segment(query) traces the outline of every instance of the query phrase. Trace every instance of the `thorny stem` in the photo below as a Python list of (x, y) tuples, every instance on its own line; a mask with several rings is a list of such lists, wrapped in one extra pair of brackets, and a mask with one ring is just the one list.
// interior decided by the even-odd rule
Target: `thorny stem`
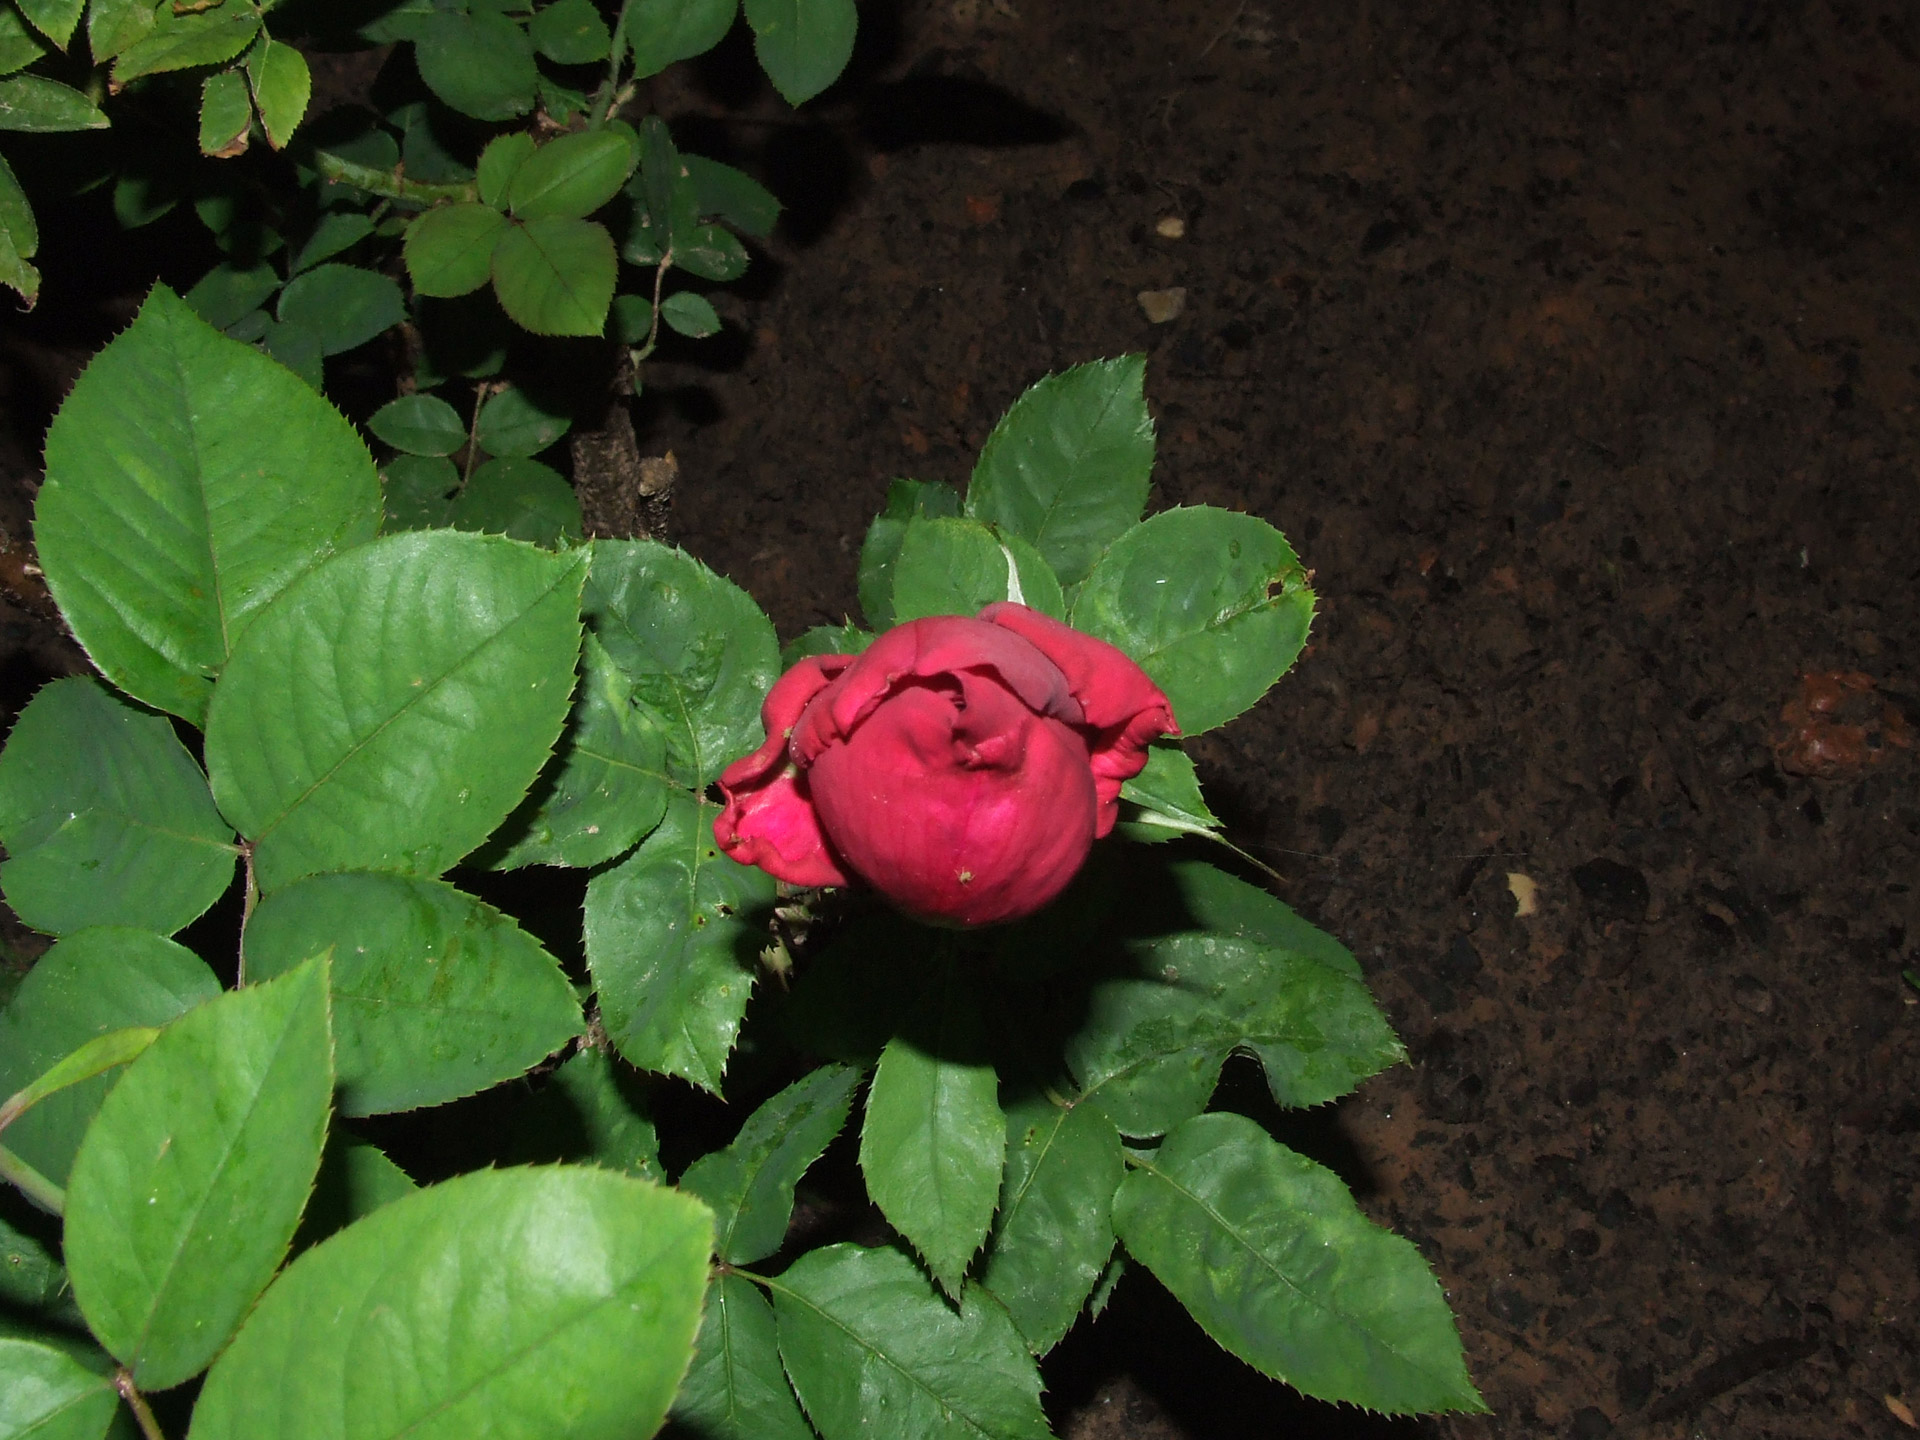
[(393, 200), (429, 205), (443, 201), (472, 202), (478, 199), (477, 186), (472, 182), (453, 184), (432, 184), (406, 179), (399, 169), (383, 170), (353, 162), (326, 151), (313, 151), (314, 166), (322, 177), (330, 182), (348, 185)]
[(152, 1410), (143, 1396), (135, 1386), (131, 1372), (124, 1367), (118, 1367), (112, 1378), (116, 1390), (132, 1411), (145, 1440), (166, 1440), (164, 1435)]
[(620, 70), (627, 50), (626, 33), (629, 14), (633, 0), (623, 0), (612, 32), (608, 75), (595, 102), (591, 128), (600, 129), (619, 107), (620, 91)]

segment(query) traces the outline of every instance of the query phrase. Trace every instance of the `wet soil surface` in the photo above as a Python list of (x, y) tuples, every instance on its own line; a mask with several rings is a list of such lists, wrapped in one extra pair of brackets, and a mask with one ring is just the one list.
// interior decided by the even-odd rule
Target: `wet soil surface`
[[(1376, 1217), (1415, 1238), (1448, 1287), (1491, 1418), (1392, 1423), (1310, 1408), (1181, 1339), (1188, 1326), (1140, 1274), (1048, 1363), (1057, 1423), (1069, 1437), (1332, 1435), (1825, 1437), (1906, 1433), (1899, 1406), (1920, 1406), (1920, 1012), (1900, 970), (1920, 964), (1920, 672), (1920, 422), (1920, 19), (1890, 4), (1364, 4), (1313, 11), (1230, 0), (944, 0), (873, 14), (863, 69), (795, 126), (779, 106), (685, 81), (662, 105), (710, 114), (713, 133), (798, 202), (765, 293), (733, 303), (741, 354), (726, 374), (662, 365), (647, 439), (682, 463), (675, 538), (751, 590), (787, 633), (854, 614), (856, 548), (892, 476), (961, 481), (995, 417), (1034, 378), (1085, 359), (1144, 349), (1160, 440), (1156, 503), (1237, 506), (1280, 525), (1315, 571), (1323, 608), (1308, 655), (1256, 711), (1193, 747), (1238, 839), (1284, 873), (1283, 897), (1356, 951), (1414, 1057), (1337, 1108), (1318, 1137)], [(1185, 307), (1156, 325), (1137, 296), (1177, 288)]]
[[(764, 174), (791, 207), (747, 287), (720, 295), (728, 339), (652, 364), (636, 414), (643, 447), (681, 464), (672, 538), (749, 589), (787, 634), (854, 613), (858, 542), (894, 476), (961, 481), (996, 416), (1038, 376), (1087, 359), (1143, 349), (1160, 441), (1155, 504), (1230, 505), (1280, 525), (1316, 572), (1322, 612), (1301, 665), (1249, 715), (1192, 746), (1236, 839), (1282, 873), (1281, 895), (1354, 948), (1414, 1058), (1288, 1136), (1347, 1175), (1372, 1215), (1416, 1240), (1448, 1288), (1491, 1417), (1397, 1422), (1306, 1404), (1213, 1349), (1142, 1273), (1046, 1362), (1052, 1415), (1070, 1440), (1272, 1436), (1822, 1437), (1903, 1434), (1920, 1402), (1920, 1009), (1901, 969), (1919, 968), (1920, 656), (1920, 19), (1879, 0), (1644, 6), (1385, 3), (1308, 10), (1247, 0), (875, 0), (849, 79), (797, 117), (722, 57), (656, 84), (686, 143)], [(23, 674), (65, 664), (43, 629), (9, 611), (4, 619)], [(4, 367), (58, 393), (61, 356), (15, 334)], [(18, 416), (52, 400), (0, 395)]]

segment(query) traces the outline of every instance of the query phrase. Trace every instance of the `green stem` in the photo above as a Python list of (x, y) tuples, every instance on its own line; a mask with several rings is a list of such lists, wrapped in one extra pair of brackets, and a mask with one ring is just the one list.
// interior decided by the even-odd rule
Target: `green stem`
[(152, 1410), (136, 1386), (131, 1373), (124, 1367), (118, 1367), (114, 1373), (113, 1382), (116, 1390), (132, 1411), (145, 1440), (166, 1440), (164, 1435)]
[(397, 169), (390, 171), (359, 164), (325, 151), (315, 151), (312, 156), (318, 173), (327, 181), (351, 186), (390, 199), (431, 206), (442, 201), (471, 202), (478, 200), (477, 186), (472, 182), (453, 184), (431, 184), (407, 179)]
[(56, 1216), (64, 1214), (64, 1190), (4, 1146), (0, 1144), (0, 1179), (15, 1186), (36, 1206)]
[(603, 128), (617, 108), (620, 88), (620, 70), (627, 51), (626, 34), (629, 13), (633, 0), (623, 0), (612, 34), (608, 75), (594, 104), (594, 113), (589, 126), (594, 129)]

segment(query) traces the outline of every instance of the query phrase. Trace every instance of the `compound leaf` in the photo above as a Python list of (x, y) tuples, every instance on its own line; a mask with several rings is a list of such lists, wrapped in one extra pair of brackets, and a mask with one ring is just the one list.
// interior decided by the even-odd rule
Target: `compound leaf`
[(415, 1192), (378, 1209), (297, 1258), (270, 1289), (211, 1372), (195, 1408), (189, 1440), (555, 1440), (649, 1434), (658, 1426), (689, 1361), (707, 1277), (711, 1218), (698, 1202), (657, 1185), (593, 1168), (564, 1166), (479, 1171)]
[(147, 703), (202, 724), (211, 683), (260, 608), (321, 558), (371, 537), (380, 518), (379, 484), (370, 457), (349, 423), (301, 381), (250, 347), (218, 334), (166, 287), (157, 285), (133, 324), (97, 355), (71, 391), (47, 435), (47, 479), (37, 501), (36, 534), (48, 583), (80, 642), (111, 681)]
[(1146, 1265), (1220, 1344), (1259, 1370), (1317, 1398), (1393, 1413), (1485, 1410), (1465, 1368), (1458, 1333), (1440, 1287), (1412, 1243), (1371, 1224), (1336, 1175), (1272, 1140), (1254, 1121), (1221, 1112), (1185, 1122), (1123, 1181), (1114, 1203), (1114, 1224), (1129, 1253)]
[(482, 841), (518, 803), (545, 760), (566, 716), (579, 642), (578, 598), (585, 568), (583, 554), (556, 555), (504, 538), (445, 531), (390, 535), (320, 566), (285, 595), (244, 637), (210, 707), (206, 751), (220, 809), (254, 842), (255, 878), (268, 891), (310, 873), (357, 868), (437, 875)]
[(250, 976), (278, 976), (311, 956), (329, 951), (340, 1109), (346, 1115), (365, 1115), (438, 1105), (522, 1073), (581, 1033), (580, 1004), (555, 960), (508, 916), (443, 882), (395, 875), (354, 873), (312, 876), (267, 896), (254, 911), (245, 930), (245, 953)]
[(239, 990), (210, 1001), (175, 1021), (131, 1066), (103, 1103), (74, 1160), (65, 1210), (65, 1254), (76, 1297), (96, 1338), (131, 1370), (142, 1389), (165, 1389), (197, 1374), (222, 1348), (285, 1254), (319, 1166), (332, 1090), (326, 962), (320, 958), (274, 982)]
[(90, 678), (75, 677), (43, 686), (19, 717), (0, 757), (0, 839), (10, 856), (0, 867), (0, 886), (20, 919), (40, 930), (62, 935), (90, 925), (127, 924), (169, 934), (193, 921), (218, 899), (232, 879), (236, 854), (232, 833), (214, 807), (205, 778), (164, 718), (138, 710)]

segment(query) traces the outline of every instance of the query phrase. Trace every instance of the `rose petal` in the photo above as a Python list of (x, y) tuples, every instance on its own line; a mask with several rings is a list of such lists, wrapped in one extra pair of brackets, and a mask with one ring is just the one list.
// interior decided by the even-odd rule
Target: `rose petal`
[(713, 826), (717, 845), (737, 862), (758, 866), (779, 879), (801, 886), (842, 885), (850, 882), (821, 829), (803, 774), (789, 759), (790, 733), (814, 697), (853, 661), (851, 656), (831, 655), (805, 658), (775, 682), (762, 706), (762, 719), (768, 737), (758, 749), (728, 766), (718, 779), (727, 804)]
[(1022, 605), (1000, 601), (981, 610), (980, 619), (1018, 634), (1039, 649), (1066, 677), (1075, 699), (1080, 703), (1089, 729), (1090, 762), (1100, 805), (1095, 836), (1104, 837), (1117, 821), (1120, 786), (1145, 768), (1148, 744), (1158, 736), (1180, 734), (1166, 695), (1131, 658), (1117, 648)]
[(841, 674), (831, 694), (810, 709), (795, 729), (794, 755), (808, 764), (835, 742), (846, 739), (903, 681), (965, 671), (992, 673), (1033, 712), (1079, 724), (1083, 718), (1079, 704), (1071, 694), (1066, 676), (1041, 652), (1008, 629), (965, 617), (928, 617), (900, 625), (882, 635)]
[(1084, 739), (1074, 728), (1053, 717), (1037, 715), (993, 678), (961, 671), (958, 698), (948, 688), (917, 684), (899, 689), (842, 743), (821, 752), (810, 774), (819, 813), (837, 851), (860, 876), (906, 911), (927, 920), (973, 927), (1029, 915), (1055, 897), (1076, 874), (1090, 849), (1097, 807)]

